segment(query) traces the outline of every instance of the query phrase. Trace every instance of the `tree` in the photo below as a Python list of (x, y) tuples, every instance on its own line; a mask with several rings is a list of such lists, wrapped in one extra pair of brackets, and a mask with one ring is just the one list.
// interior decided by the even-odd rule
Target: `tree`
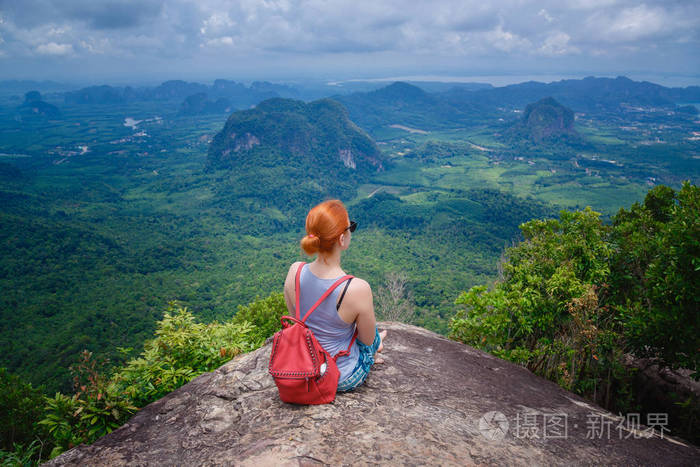
[(36, 434), (41, 434), (37, 424), (43, 415), (43, 397), (41, 388), (35, 388), (29, 383), (22, 381), (18, 376), (11, 374), (4, 368), (0, 368), (0, 450), (13, 451), (15, 444), (27, 445), (36, 439)]
[(700, 377), (698, 370), (700, 359), (700, 272), (700, 188), (685, 181), (678, 193), (665, 186), (658, 186), (649, 191), (643, 204), (635, 203), (628, 211), (621, 209), (613, 220), (614, 229), (611, 241), (614, 246), (611, 280), (618, 309), (621, 314), (629, 349), (639, 357), (656, 357), (662, 365), (674, 368), (681, 367), (694, 370), (696, 379)]
[(390, 272), (386, 276), (385, 284), (380, 286), (376, 292), (375, 299), (377, 314), (382, 320), (409, 322), (415, 314), (411, 292), (406, 289), (407, 277), (404, 273)]
[(610, 385), (601, 383), (611, 380), (609, 374), (619, 357), (620, 337), (606, 301), (607, 293), (605, 284), (609, 273), (608, 263), (611, 251), (606, 239), (608, 229), (601, 223), (600, 214), (587, 207), (584, 211), (561, 211), (558, 219), (532, 220), (520, 226), (525, 240), (507, 250), (502, 265), (502, 278), (491, 287), (477, 286), (459, 296), (456, 303), (462, 305), (450, 323), (450, 337), (491, 352), (498, 356), (525, 365), (535, 373), (557, 382), (563, 387), (591, 397), (605, 404), (610, 401)]

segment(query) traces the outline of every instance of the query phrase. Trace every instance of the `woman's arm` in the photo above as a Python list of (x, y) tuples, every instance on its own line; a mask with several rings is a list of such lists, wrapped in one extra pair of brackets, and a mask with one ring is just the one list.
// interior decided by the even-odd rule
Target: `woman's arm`
[(373, 343), (375, 336), (375, 331), (376, 321), (373, 304), (373, 297), (370, 285), (364, 280), (356, 278), (351, 281), (345, 297), (340, 307), (339, 312), (340, 318), (349, 323), (356, 322), (358, 333), (358, 339), (365, 344), (369, 346)]
[(289, 315), (295, 316), (296, 301), (295, 290), (295, 276), (298, 268), (303, 262), (296, 262), (291, 265), (284, 283), (284, 296), (288, 311)]

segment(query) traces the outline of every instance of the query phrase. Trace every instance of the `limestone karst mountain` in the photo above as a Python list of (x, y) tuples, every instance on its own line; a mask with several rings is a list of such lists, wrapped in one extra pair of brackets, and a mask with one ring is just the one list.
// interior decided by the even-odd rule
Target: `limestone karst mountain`
[(538, 143), (554, 143), (559, 142), (580, 143), (580, 137), (574, 128), (574, 112), (570, 109), (563, 106), (553, 98), (548, 97), (526, 106), (522, 119), (510, 129), (509, 136), (516, 138), (523, 138)]
[(344, 106), (330, 99), (323, 99), (307, 103), (290, 99), (274, 98), (262, 102), (253, 109), (236, 112), (231, 115), (223, 128), (214, 138), (209, 149), (207, 162), (210, 167), (223, 168), (238, 168), (253, 160), (256, 167), (260, 165), (286, 165), (322, 168), (328, 171), (340, 171), (348, 169), (362, 173), (375, 172), (382, 168), (383, 157), (374, 141), (350, 120)]
[(60, 118), (61, 113), (57, 107), (44, 101), (41, 95), (38, 91), (30, 91), (25, 94), (25, 100), (21, 106), (17, 107), (18, 115), (24, 118), (41, 117), (46, 117), (52, 119)]
[(365, 385), (354, 392), (339, 395), (333, 405), (297, 406), (282, 403), (267, 369), (270, 350), (269, 344), (251, 353), (240, 356), (213, 372), (205, 374), (142, 410), (125, 425), (89, 446), (81, 445), (50, 461), (47, 465), (314, 465), (318, 464), (463, 465), (692, 465), (700, 459), (700, 449), (629, 422), (583, 400), (521, 367), (417, 327), (395, 323), (380, 323), (380, 328), (389, 330), (383, 364), (376, 366)]

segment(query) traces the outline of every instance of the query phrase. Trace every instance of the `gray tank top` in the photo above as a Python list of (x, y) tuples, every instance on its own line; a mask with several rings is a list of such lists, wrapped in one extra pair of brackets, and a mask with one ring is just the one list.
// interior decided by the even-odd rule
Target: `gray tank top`
[[(339, 352), (347, 349), (355, 330), (355, 323), (348, 324), (339, 317), (336, 309), (336, 305), (340, 295), (345, 287), (346, 282), (337, 287), (325, 301), (321, 303), (311, 315), (307, 318), (306, 323), (313, 332), (320, 345), (333, 356)], [(309, 270), (309, 264), (304, 264), (300, 278), (300, 301), (301, 319), (323, 294), (339, 277), (332, 279), (320, 279)], [(343, 381), (354, 369), (359, 359), (359, 351), (356, 340), (351, 349), (350, 355), (338, 358), (337, 363), (340, 373), (339, 381)]]

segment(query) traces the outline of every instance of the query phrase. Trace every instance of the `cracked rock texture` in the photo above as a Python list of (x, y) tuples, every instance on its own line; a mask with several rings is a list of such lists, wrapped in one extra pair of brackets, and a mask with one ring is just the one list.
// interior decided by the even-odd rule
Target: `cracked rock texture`
[(380, 329), (390, 330), (385, 343), (384, 364), (376, 365), (365, 384), (352, 393), (339, 394), (333, 404), (317, 406), (294, 406), (280, 401), (272, 378), (267, 373), (270, 345), (240, 356), (211, 373), (203, 374), (179, 389), (142, 409), (125, 425), (89, 446), (80, 445), (50, 461), (48, 465), (239, 465), (243, 466), (331, 464), (486, 465), (697, 465), (700, 460), (700, 448), (642, 429), (629, 431), (614, 415), (520, 367), (413, 325), (380, 322)]

